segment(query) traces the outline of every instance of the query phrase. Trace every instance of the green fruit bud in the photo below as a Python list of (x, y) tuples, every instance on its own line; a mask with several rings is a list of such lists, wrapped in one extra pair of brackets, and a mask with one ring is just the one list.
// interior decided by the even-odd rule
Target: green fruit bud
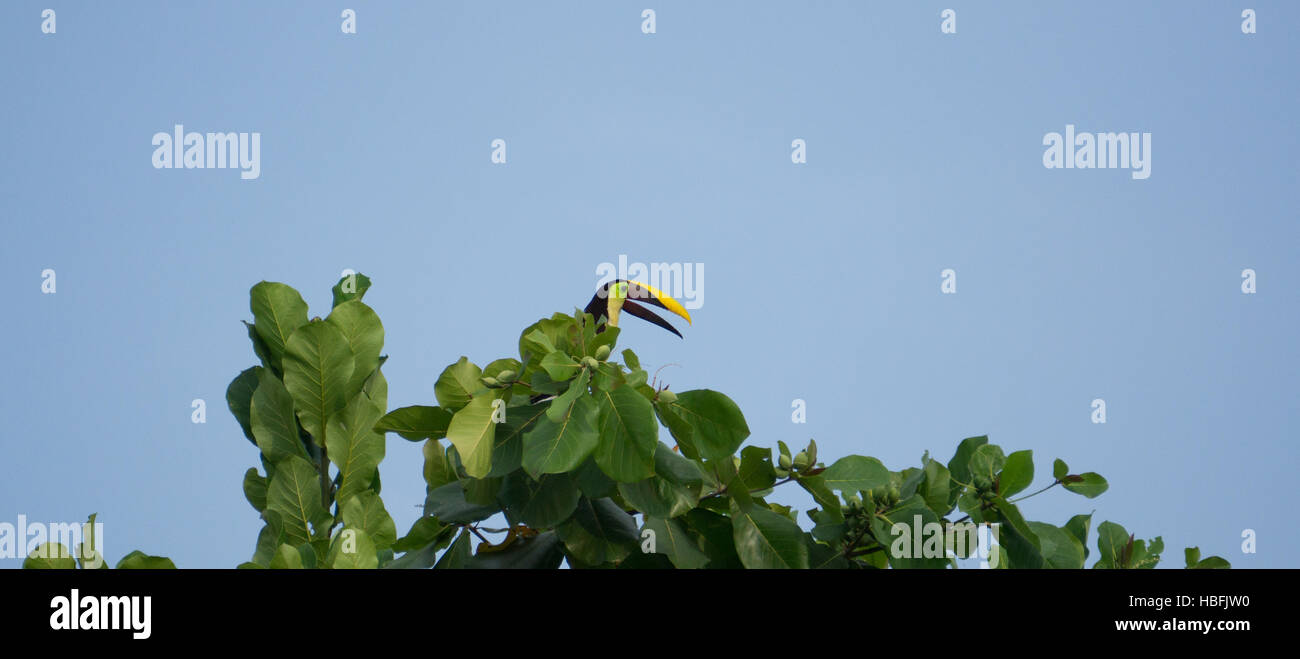
[(511, 382), (515, 380), (516, 376), (516, 372), (512, 370), (503, 370), (496, 376), (499, 381), (504, 382)]
[(796, 470), (805, 470), (809, 465), (809, 455), (805, 452), (801, 451), (793, 458), (793, 465)]
[(500, 387), (500, 382), (496, 378), (489, 376), (481, 378), (482, 383), (491, 388)]
[(815, 441), (811, 440), (807, 449), (808, 453), (809, 465), (815, 466), (817, 462), (817, 447)]
[(788, 469), (777, 468), (773, 470), (775, 474), (778, 478), (785, 478), (789, 477), (790, 473)]
[(598, 368), (599, 364), (595, 359), (589, 356), (585, 356), (582, 361), (583, 365), (589, 369), (594, 370)]
[(676, 394), (666, 389), (659, 391), (657, 395), (659, 401), (670, 404), (676, 402), (677, 398)]
[(792, 464), (792, 460), (790, 456), (783, 454), (779, 456), (778, 463), (781, 468), (787, 470), (791, 468)]
[(598, 347), (595, 353), (595, 358), (599, 361), (605, 361), (609, 356), (611, 352), (611, 347), (607, 345), (603, 345)]

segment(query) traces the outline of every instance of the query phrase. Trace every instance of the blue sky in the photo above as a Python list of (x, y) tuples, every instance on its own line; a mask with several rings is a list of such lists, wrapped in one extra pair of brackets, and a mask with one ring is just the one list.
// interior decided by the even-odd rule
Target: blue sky
[[(643, 323), (625, 328), (620, 347), (632, 347), (676, 389), (717, 388), (741, 405), (760, 447), (817, 439), (824, 460), (852, 452), (879, 457), (893, 469), (914, 465), (927, 449), (946, 462), (960, 438), (984, 433), (1007, 450), (1033, 449), (1042, 486), (1054, 457), (1109, 478), (1111, 490), (1095, 501), (1055, 490), (1022, 505), (1027, 517), (1060, 524), (1081, 511), (1166, 540), (1166, 565), (1179, 566), (1189, 544), (1243, 567), (1295, 567), (1300, 533), (1289, 521), (1298, 421), (1295, 153), (1300, 5), (1257, 1), (1258, 34), (1241, 33), (1241, 7), (1219, 2), (903, 2), (346, 3), (57, 3), (57, 33), (40, 33), (42, 2), (6, 2), (0, 14), (2, 272), (11, 289), (2, 333), (10, 375), (0, 381), (0, 521), (76, 521), (98, 511), (111, 562), (136, 547), (189, 567), (232, 567), (250, 557), (260, 523), (239, 489), (244, 470), (258, 461), (223, 402), (228, 381), (255, 361), (240, 319), (249, 319), (248, 288), (264, 278), (298, 287), (317, 316), (329, 311), (329, 289), (346, 267), (374, 278), (366, 300), (385, 321), (389, 408), (432, 402), (435, 377), (462, 354), (481, 364), (514, 353), (519, 331), (538, 317), (586, 303), (602, 261), (703, 263), (706, 297), (683, 341)], [(261, 132), (261, 178), (243, 181), (235, 170), (153, 169), (151, 137), (178, 124), (195, 131)], [(1151, 132), (1151, 178), (1134, 181), (1124, 169), (1044, 169), (1042, 137), (1072, 124), (1086, 132)], [(383, 471), (383, 499), (404, 532), (424, 499), (419, 446), (390, 435)], [(342, 7), (357, 10), (357, 34), (340, 32)], [(957, 10), (957, 34), (939, 32), (943, 8)], [(508, 163), (490, 163), (491, 140), (506, 139)], [(807, 400), (807, 424), (791, 424), (791, 400)], [(957, 271), (957, 294), (940, 293), (940, 271)], [(190, 423), (193, 398), (207, 400), (207, 424)], [(1257, 294), (1241, 293), (1242, 269), (1257, 271)], [(641, 34), (644, 7), (656, 9), (657, 33)], [(806, 140), (807, 163), (791, 163), (791, 140)], [(1107, 423), (1091, 423), (1092, 399), (1106, 400)], [(41, 272), (57, 271), (57, 293), (41, 294)], [(1242, 554), (1242, 530), (1256, 532), (1258, 553)], [(791, 490), (775, 499), (809, 508), (810, 498)]]

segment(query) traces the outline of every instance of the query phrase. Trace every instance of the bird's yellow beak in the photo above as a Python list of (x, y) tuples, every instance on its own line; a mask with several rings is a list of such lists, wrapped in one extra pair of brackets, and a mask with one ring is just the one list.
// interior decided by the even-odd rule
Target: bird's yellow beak
[(659, 290), (640, 282), (632, 281), (628, 293), (628, 297), (634, 300), (638, 298), (636, 287), (640, 288), (662, 304), (663, 308), (687, 320), (688, 324), (692, 324), (691, 317), (689, 313), (678, 301)]

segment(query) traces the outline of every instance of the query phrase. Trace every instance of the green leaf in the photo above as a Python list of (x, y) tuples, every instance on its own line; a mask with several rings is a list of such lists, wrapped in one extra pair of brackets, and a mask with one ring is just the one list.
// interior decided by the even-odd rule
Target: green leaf
[(287, 349), (288, 340), (297, 329), (307, 323), (308, 307), (298, 292), (285, 284), (263, 281), (250, 288), (250, 309), (254, 318), (254, 329), (268, 350), (271, 364), (277, 369), (281, 368), (282, 361)]
[(929, 508), (941, 517), (953, 509), (951, 491), (952, 480), (949, 469), (936, 460), (926, 459), (924, 465), (924, 478), (918, 490)]
[(834, 491), (846, 491), (850, 492), (876, 490), (889, 487), (891, 480), (890, 471), (876, 458), (854, 455), (850, 455), (839, 459), (824, 471), (820, 475), (826, 487)]
[(581, 496), (578, 486), (569, 473), (544, 474), (536, 480), (521, 472), (517, 471), (505, 478), (500, 497), (511, 519), (537, 529), (550, 528), (558, 525), (566, 520), (573, 514)]
[(584, 497), (579, 502), (571, 518), (557, 529), (557, 533), (564, 542), (568, 553), (589, 566), (620, 561), (637, 547), (639, 537), (634, 518), (607, 497), (593, 501)]
[(443, 524), (436, 517), (422, 516), (416, 521), (405, 535), (392, 544), (391, 548), (396, 552), (409, 552), (423, 547), (436, 540), (440, 534), (449, 527)]
[(295, 415), (293, 399), (279, 379), (266, 369), (260, 369), (259, 383), (252, 398), (250, 410), (251, 426), (257, 445), (269, 461), (276, 463), (291, 455), (309, 459), (299, 432), (298, 420)]
[(954, 456), (947, 465), (953, 479), (962, 484), (972, 484), (969, 464), (975, 451), (981, 446), (987, 444), (988, 440), (987, 436), (978, 436), (964, 439), (960, 444)]
[(682, 517), (689, 529), (700, 536), (700, 547), (710, 559), (706, 567), (712, 569), (737, 569), (745, 567), (737, 553), (732, 518), (701, 508), (692, 509)]
[(346, 391), (354, 368), (352, 353), (345, 336), (333, 325), (323, 322), (311, 322), (297, 329), (287, 341), (284, 358), (284, 385), (291, 395), (301, 423), (319, 442), (327, 420), (347, 405)]
[(706, 389), (688, 391), (677, 394), (677, 400), (667, 406), (694, 429), (690, 441), (701, 456), (707, 459), (730, 459), (751, 432), (739, 408), (730, 398), (718, 392)]
[(1041, 547), (1041, 553), (1044, 560), (1044, 567), (1052, 569), (1083, 569), (1085, 559), (1084, 548), (1078, 539), (1068, 531), (1046, 523), (1031, 521), (1027, 523), (1030, 529), (1039, 540)]
[(506, 408), (506, 421), (499, 423), (495, 432), (493, 454), (489, 477), (500, 477), (505, 476), (519, 469), (522, 463), (523, 445), (523, 435), (533, 427), (539, 419), (546, 415), (547, 405), (518, 405)]
[(635, 353), (630, 349), (626, 349), (621, 352), (624, 359), (624, 362), (629, 369), (634, 371), (642, 369), (639, 359)]
[(499, 399), (494, 391), (485, 391), (477, 395), (454, 414), (448, 428), (447, 437), (455, 447), (468, 475), (475, 478), (484, 478), (490, 473), (495, 433), (497, 424), (493, 421), (494, 402)]
[(394, 432), (408, 441), (418, 441), (426, 439), (439, 439), (445, 437), (453, 414), (449, 411), (440, 407), (415, 405), (397, 409), (383, 416), (373, 429), (377, 432)]
[(998, 492), (1000, 496), (1006, 498), (1024, 490), (1033, 482), (1034, 468), (1031, 450), (1021, 450), (1013, 453), (1007, 457), (998, 480), (999, 486)]
[(507, 548), (500, 551), (475, 555), (466, 566), (473, 569), (553, 569), (559, 567), (563, 560), (562, 542), (554, 531), (548, 531), (533, 537), (518, 539)]
[(654, 455), (658, 440), (658, 425), (651, 402), (631, 387), (624, 386), (608, 391), (600, 391), (595, 395), (599, 402), (598, 423), (599, 441), (594, 454), (597, 464), (609, 477), (618, 482), (633, 482), (646, 479), (654, 474)]
[(395, 523), (385, 508), (380, 496), (369, 489), (347, 499), (342, 509), (342, 517), (345, 527), (363, 530), (371, 539), (376, 549), (380, 550), (392, 547), (397, 539)]
[(1078, 540), (1083, 549), (1085, 560), (1089, 554), (1088, 543), (1088, 536), (1091, 525), (1091, 513), (1086, 515), (1076, 515), (1070, 519), (1063, 528)]
[(752, 446), (741, 449), (741, 462), (737, 473), (749, 491), (760, 491), (773, 487), (776, 480), (776, 475), (771, 459), (771, 449)]
[(285, 541), (295, 546), (311, 541), (314, 527), (319, 534), (327, 530), (332, 518), (321, 504), (321, 488), (318, 471), (306, 460), (295, 456), (290, 456), (278, 464), (267, 491), (267, 510), (276, 512), (282, 521)]
[(472, 559), (471, 548), (472, 539), (470, 531), (462, 529), (451, 546), (438, 561), (434, 569), (465, 569)]
[(40, 544), (27, 554), (22, 565), (23, 569), (76, 569), (77, 565), (76, 561), (70, 550), (61, 543), (44, 542)]
[(1186, 568), (1193, 568), (1200, 559), (1200, 552), (1199, 547), (1187, 547), (1185, 550), (1185, 564)]
[(250, 415), (252, 398), (259, 381), (259, 372), (265, 369), (257, 365), (241, 372), (230, 384), (227, 389), (226, 398), (230, 411), (239, 424), (246, 438), (256, 445), (256, 441), (252, 432)]
[(842, 522), (844, 518), (842, 513), (840, 501), (826, 485), (822, 474), (812, 476), (797, 476), (797, 481), (802, 488), (807, 491), (822, 508), (835, 522)]
[(424, 459), (424, 468), (423, 473), (427, 486), (431, 490), (458, 479), (456, 472), (449, 459), (444, 448), (437, 439), (429, 439), (422, 448)]
[(370, 488), (386, 450), (384, 434), (375, 433), (373, 429), (383, 413), (363, 392), (359, 392), (341, 413), (334, 416), (327, 425), (326, 446), (329, 459), (337, 466), (340, 483), (334, 499), (340, 503)]
[(121, 559), (115, 567), (118, 569), (176, 569), (176, 567), (171, 559), (164, 557), (148, 555), (138, 550), (129, 553)]
[(261, 476), (256, 468), (250, 468), (246, 471), (243, 483), (243, 490), (246, 498), (256, 511), (261, 512), (266, 508), (267, 491), (269, 480), (265, 477)]
[(971, 478), (974, 485), (980, 488), (992, 487), (998, 474), (1003, 468), (1006, 462), (1006, 458), (1001, 448), (996, 445), (984, 444), (975, 449), (969, 464)]
[(451, 542), (458, 527), (452, 526), (442, 526), (440, 530), (424, 545), (407, 551), (401, 556), (383, 565), (383, 569), (425, 569), (433, 566), (437, 560), (437, 553)]
[[(583, 395), (576, 398), (564, 411), (558, 420), (554, 420), (549, 412), (544, 418), (540, 418), (523, 437), (523, 468), (535, 478), (546, 473), (557, 473), (573, 471), (594, 452), (599, 440), (596, 425), (599, 408), (590, 396)], [(561, 405), (561, 399), (551, 401), (552, 406)]]
[(345, 528), (335, 536), (330, 546), (326, 562), (332, 569), (378, 569), (378, 559), (376, 546), (371, 538), (363, 529)]
[(753, 506), (744, 511), (733, 507), (732, 516), (734, 540), (736, 551), (745, 567), (749, 569), (809, 569), (808, 547), (805, 542), (803, 533), (796, 524), (787, 517), (758, 506)]
[(484, 520), (500, 511), (500, 507), (495, 504), (489, 505), (471, 504), (466, 500), (463, 488), (459, 480), (446, 484), (430, 491), (426, 497), (425, 514), (434, 516), (443, 523), (456, 524), (465, 524)]
[(485, 388), (480, 381), (482, 373), (478, 366), (468, 361), (467, 357), (462, 356), (457, 362), (445, 368), (435, 384), (435, 395), (441, 407), (451, 412), (455, 412), (468, 404), (475, 393)]
[(1099, 561), (1093, 568), (1114, 569), (1122, 568), (1126, 566), (1125, 560), (1131, 536), (1121, 525), (1108, 521), (1104, 521), (1097, 528), (1097, 544), (1099, 551)]
[(1054, 460), (1053, 469), (1053, 478), (1058, 481), (1068, 474), (1068, 466), (1064, 461), (1058, 458)]
[(646, 517), (643, 529), (653, 532), (655, 552), (667, 556), (677, 569), (697, 569), (705, 567), (709, 559), (689, 531), (686, 524), (681, 519), (667, 519), (655, 517)]
[(298, 549), (288, 544), (281, 544), (274, 553), (269, 566), (272, 569), (304, 569), (303, 557)]
[(697, 464), (675, 454), (664, 443), (659, 443), (655, 453), (656, 475), (636, 483), (620, 483), (618, 487), (619, 493), (628, 503), (647, 516), (663, 518), (673, 518), (691, 511), (699, 501), (704, 477)]
[(540, 367), (555, 381), (560, 382), (569, 380), (582, 370), (582, 366), (562, 351), (556, 351), (548, 354), (540, 361)]
[(384, 329), (378, 316), (373, 310), (358, 299), (354, 299), (336, 305), (325, 321), (337, 327), (346, 339), (354, 357), (354, 369), (346, 389), (346, 395), (351, 397), (359, 391), (366, 380), (379, 366), (380, 355), (384, 341)]
[(371, 279), (360, 272), (350, 276), (344, 275), (332, 289), (333, 306), (336, 307), (350, 300), (360, 300), (371, 286)]
[(1231, 569), (1229, 561), (1218, 556), (1211, 556), (1199, 561), (1194, 565), (1187, 569)]
[(82, 527), (82, 541), (77, 547), (75, 556), (81, 569), (109, 569), (99, 550), (102, 546), (102, 540), (99, 536), (96, 526), (97, 513), (92, 513)]
[(1105, 492), (1108, 488), (1108, 483), (1103, 477), (1093, 471), (1078, 475), (1066, 475), (1063, 480), (1063, 486), (1069, 491), (1090, 498), (1094, 498)]

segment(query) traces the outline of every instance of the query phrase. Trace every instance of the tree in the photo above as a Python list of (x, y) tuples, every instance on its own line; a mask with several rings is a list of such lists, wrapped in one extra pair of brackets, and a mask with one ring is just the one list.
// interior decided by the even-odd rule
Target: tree
[[(462, 357), (443, 371), (435, 383), (436, 404), (387, 410), (382, 322), (362, 300), (371, 280), (355, 273), (333, 287), (333, 306), (326, 319), (311, 318), (299, 292), (282, 283), (260, 282), (250, 290), (253, 324), (245, 323), (259, 364), (240, 373), (228, 386), (227, 401), (245, 436), (258, 449), (261, 465), (244, 474), (243, 493), (264, 522), (251, 559), (240, 568), (556, 568), (832, 568), (845, 569), (958, 567), (968, 557), (998, 568), (1084, 568), (1145, 568), (1155, 567), (1164, 549), (1162, 537), (1142, 541), (1109, 520), (1096, 526), (1095, 557), (1090, 550), (1092, 515), (1076, 515), (1062, 526), (1025, 519), (1017, 504), (1056, 487), (1092, 499), (1107, 490), (1107, 480), (1093, 472), (1073, 473), (1062, 459), (1053, 461), (1051, 484), (1025, 496), (1035, 474), (1032, 451), (1006, 452), (983, 436), (964, 438), (948, 463), (923, 455), (918, 466), (892, 471), (874, 457), (848, 455), (824, 465), (813, 440), (798, 453), (779, 440), (775, 449), (743, 445), (751, 432), (739, 407), (723, 393), (706, 389), (674, 392), (653, 382), (630, 348), (612, 360), (619, 333), (579, 310), (538, 320), (521, 332), (517, 355), (479, 366)], [(386, 432), (424, 445), (425, 513), (400, 537), (380, 495)], [(804, 512), (811, 530), (800, 528), (798, 510), (767, 500), (777, 487), (793, 483), (808, 492), (817, 506)], [(1184, 554), (1188, 568), (1230, 567), (1226, 561), (1189, 548)], [(133, 552), (122, 562), (147, 567), (170, 561)], [(492, 519), (505, 519), (500, 529), (486, 526)]]

